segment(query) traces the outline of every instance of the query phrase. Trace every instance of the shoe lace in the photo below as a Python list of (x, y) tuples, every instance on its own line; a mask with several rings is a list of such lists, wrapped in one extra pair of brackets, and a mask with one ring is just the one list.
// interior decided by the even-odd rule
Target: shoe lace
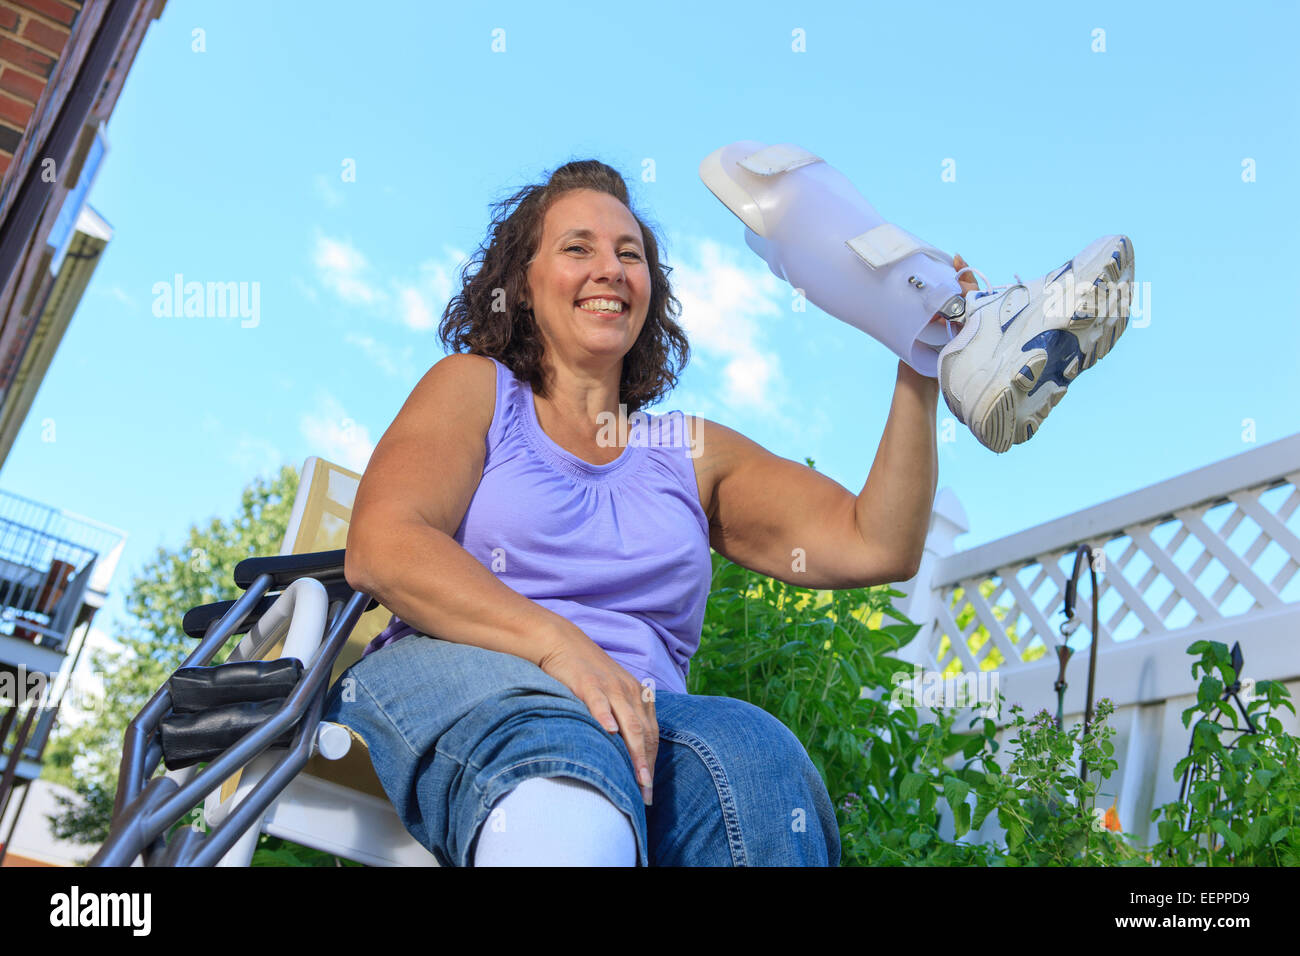
[[(955, 277), (960, 277), (963, 273), (968, 271), (984, 280), (986, 289), (981, 291), (977, 287), (976, 294), (987, 294), (998, 290), (1010, 288), (1017, 284), (1023, 284), (1018, 274), (1012, 273), (1017, 282), (993, 286), (982, 272), (968, 265), (957, 272)], [(944, 316), (944, 321), (950, 337), (954, 338), (964, 322), (964, 317), (953, 321)], [(956, 321), (957, 329), (953, 328)]]
[(1018, 275), (1013, 273), (1016, 282), (994, 286), (990, 283), (986, 276), (981, 272), (968, 265), (956, 273), (956, 277), (960, 277), (962, 273), (968, 271), (984, 280), (986, 289), (981, 291), (990, 292), (1002, 289), (1011, 288), (1013, 285), (1024, 284)]

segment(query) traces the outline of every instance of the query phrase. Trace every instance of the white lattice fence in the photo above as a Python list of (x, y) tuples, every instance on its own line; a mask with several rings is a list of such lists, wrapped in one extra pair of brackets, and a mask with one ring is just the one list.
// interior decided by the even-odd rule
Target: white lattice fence
[[(1300, 600), (1300, 537), (1288, 525), (1300, 509), (1299, 474), (1229, 493), (1226, 500), (1207, 501), (1119, 529), (1091, 540), (1099, 588), (1099, 653), (1106, 645), (1167, 635), (1178, 628), (1220, 625), (1248, 628), (1251, 617)], [(1074, 567), (1076, 544), (940, 585), (931, 645), (932, 665), (939, 669), (950, 668), (955, 660), (964, 672), (997, 666), (1006, 669), (1053, 655), (1059, 643), (1067, 581)], [(1086, 626), (1075, 634), (1074, 646), (1087, 646), (1092, 597), (1085, 564), (1075, 607)]]
[[(960, 503), (946, 490), (937, 501), (927, 554), (917, 578), (902, 587), (911, 595), (901, 609), (924, 626), (905, 656), (922, 668), (967, 674), (993, 672), (1001, 695), (1030, 712), (1058, 709), (1055, 690), (1065, 591), (1079, 545), (1089, 543), (1094, 550), (1099, 592), (1099, 635), (1095, 699), (1108, 696), (1118, 708), (1112, 718), (1120, 770), (1108, 783), (1127, 829), (1153, 840), (1152, 807), (1178, 798), (1171, 768), (1186, 751), (1187, 735), (1179, 714), (1196, 699), (1186, 647), (1200, 638), (1242, 644), (1245, 677), (1300, 683), (1300, 487), (1300, 434), (973, 549), (953, 554), (952, 540), (967, 527)], [(1085, 704), (1092, 596), (1086, 564), (1080, 576), (1075, 612), (1081, 624), (1068, 641), (1075, 653), (1066, 674), (1069, 685), (1063, 708), (1069, 725), (1081, 720)], [(1294, 716), (1279, 715), (1293, 734), (1300, 731)]]

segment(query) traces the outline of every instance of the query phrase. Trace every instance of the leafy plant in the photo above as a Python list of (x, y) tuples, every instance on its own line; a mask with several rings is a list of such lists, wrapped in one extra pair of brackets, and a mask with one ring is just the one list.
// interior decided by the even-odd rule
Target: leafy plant
[[(1185, 802), (1169, 802), (1153, 811), (1151, 819), (1158, 822), (1159, 841), (1152, 849), (1153, 862), (1164, 865), (1300, 866), (1300, 762), (1297, 758), (1297, 739), (1286, 732), (1274, 713), (1281, 705), (1295, 713), (1285, 686), (1277, 681), (1261, 681), (1254, 685), (1256, 693), (1244, 704), (1250, 724), (1242, 729), (1236, 709), (1224, 703), (1242, 690), (1230, 650), (1220, 642), (1196, 641), (1187, 650), (1200, 658), (1192, 663), (1192, 677), (1202, 672), (1197, 703), (1182, 712), (1184, 727), (1196, 716), (1189, 753), (1174, 766), (1175, 780), (1188, 772), (1190, 785)], [(1238, 735), (1228, 743), (1223, 738), (1233, 731)]]
[[(1060, 732), (1044, 711), (1028, 722), (1013, 706), (1016, 750), (1006, 771), (997, 764), (997, 724), (990, 716), (976, 716), (967, 733), (954, 730), (956, 710), (934, 709), (934, 721), (924, 720), (919, 709), (893, 703), (894, 675), (912, 668), (893, 655), (920, 630), (891, 605), (900, 592), (887, 587), (814, 592), (755, 574), (714, 553), (713, 583), (700, 650), (692, 660), (688, 691), (745, 699), (779, 717), (800, 739), (826, 782), (839, 819), (843, 865), (1066, 865), (1139, 861), (1138, 855), (1119, 835), (1098, 826), (1094, 802), (1097, 784), (1079, 780), (1077, 766), (1081, 756), (1105, 779), (1115, 768), (1106, 720), (1113, 707), (1104, 700), (1087, 735), (1078, 727)], [(961, 842), (993, 813), (1006, 832), (1006, 844)], [(943, 814), (948, 814), (956, 840), (942, 838)]]
[[(1114, 832), (1119, 826), (1107, 827), (1094, 799), (1101, 785), (1118, 767), (1109, 738), (1115, 733), (1106, 723), (1114, 708), (1110, 699), (1102, 698), (1086, 734), (1079, 723), (1068, 730), (1058, 729), (1052, 716), (1043, 709), (1027, 721), (1018, 705), (1011, 706), (1018, 747), (1005, 774), (990, 771), (976, 807), (974, 825), (978, 826), (989, 812), (995, 810), (1006, 835), (1005, 851), (999, 864), (1011, 866), (1073, 865), (1130, 865), (1143, 863), (1140, 853)], [(1080, 759), (1097, 772), (1100, 782), (1080, 778), (1078, 769)]]

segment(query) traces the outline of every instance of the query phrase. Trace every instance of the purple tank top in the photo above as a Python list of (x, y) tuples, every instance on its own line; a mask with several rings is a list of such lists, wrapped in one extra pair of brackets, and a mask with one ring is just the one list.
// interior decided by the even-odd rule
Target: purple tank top
[[(454, 539), (510, 588), (571, 621), (638, 680), (654, 682), (652, 686), (685, 694), (690, 659), (698, 647), (711, 578), (708, 522), (699, 500), (688, 429), (682, 411), (628, 416), (626, 445), (617, 459), (605, 465), (589, 464), (549, 439), (538, 422), (531, 387), (495, 358), (496, 404), (488, 433), (482, 477)], [(363, 656), (417, 631), (394, 615), (388, 626), (364, 649)]]

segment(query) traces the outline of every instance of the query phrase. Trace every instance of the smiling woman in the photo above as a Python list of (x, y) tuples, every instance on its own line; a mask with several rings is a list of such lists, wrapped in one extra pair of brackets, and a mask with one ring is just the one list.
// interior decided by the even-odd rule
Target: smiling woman
[[(604, 865), (837, 865), (839, 828), (824, 784), (801, 744), (779, 720), (747, 702), (686, 693), (690, 659), (699, 645), (711, 574), (710, 542), (766, 569), (789, 551), (792, 527), (809, 553), (806, 583), (850, 586), (903, 565), (868, 548), (857, 529), (853, 495), (827, 477), (770, 454), (732, 431), (672, 410), (659, 416), (643, 412), (672, 389), (689, 353), (654, 233), (631, 211), (623, 177), (600, 161), (569, 163), (499, 206), (488, 240), (461, 275), (463, 287), (446, 308), (440, 332), (450, 354), (427, 372), (376, 447), (357, 492), (346, 550), (346, 578), (394, 612), (390, 624), (332, 689), (326, 713), (364, 736), (377, 772), (408, 830), (442, 862), (457, 865), (548, 862)], [(798, 503), (776, 506), (784, 517), (772, 519), (771, 488), (782, 487)]]
[[(544, 186), (528, 186), (496, 205), (488, 239), (463, 269), (461, 291), (449, 301), (439, 333), (448, 351), (492, 355), (511, 367), (543, 400), (550, 397), (549, 384), (544, 380), (542, 358), (546, 335), (527, 287), (534, 282), (547, 282), (557, 269), (556, 260), (565, 257), (572, 264), (566, 274), (571, 282), (597, 250), (597, 239), (627, 268), (627, 280), (643, 298), (632, 314), (642, 328), (624, 355), (619, 396), (631, 412), (655, 403), (675, 387), (678, 373), (689, 361), (689, 342), (676, 319), (682, 309), (669, 284), (671, 268), (662, 263), (657, 236), (630, 211), (628, 190), (621, 174), (597, 160), (571, 162), (558, 169)], [(537, 294), (545, 296), (542, 319), (558, 314), (557, 306), (575, 306), (580, 298), (612, 293), (626, 302), (628, 286), (619, 291), (592, 279), (585, 288), (573, 289), (572, 298), (560, 299), (562, 289), (541, 288)], [(559, 201), (562, 213), (572, 208), (575, 224), (543, 237), (546, 215)], [(609, 236), (596, 235), (601, 218), (614, 215)]]

